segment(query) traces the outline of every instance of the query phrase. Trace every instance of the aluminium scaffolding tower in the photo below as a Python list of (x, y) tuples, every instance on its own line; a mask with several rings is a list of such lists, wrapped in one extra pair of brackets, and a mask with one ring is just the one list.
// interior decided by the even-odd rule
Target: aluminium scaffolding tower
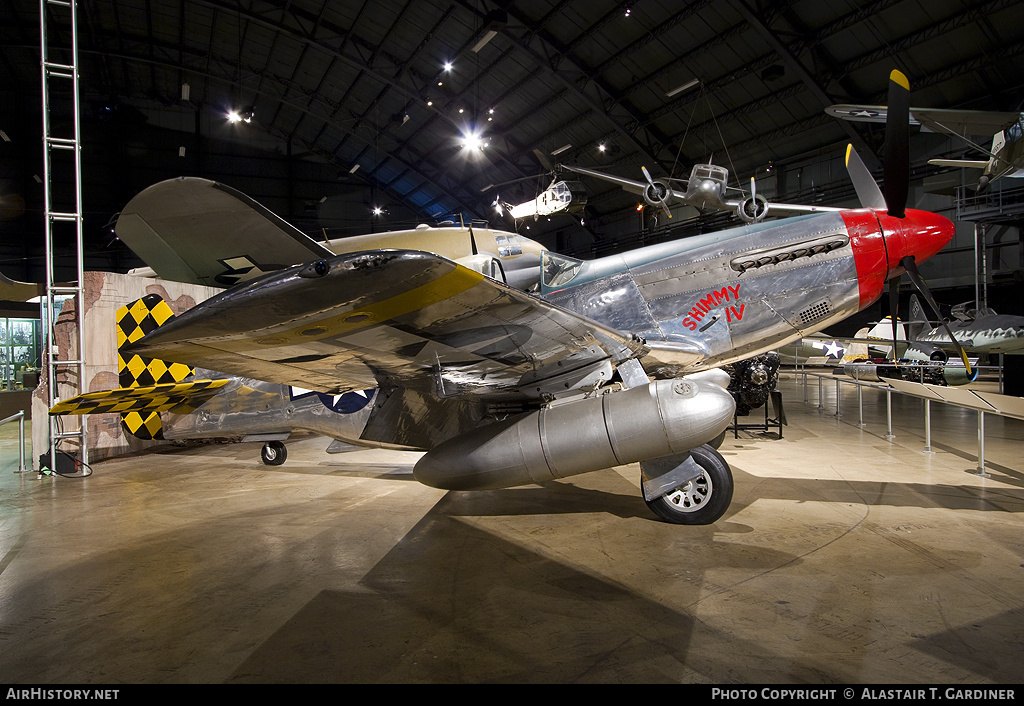
[[(83, 273), (84, 268), (79, 85), (77, 33), (77, 10), (75, 0), (40, 0), (40, 27), (44, 172), (45, 261), (46, 293), (42, 305), (48, 410), (57, 402), (62, 394), (77, 394), (85, 391)], [(57, 470), (57, 446), (62, 441), (78, 441), (81, 465), (88, 465), (85, 416), (78, 417), (78, 429), (63, 430), (60, 417), (48, 415), (48, 456), (51, 469)], [(75, 277), (72, 283), (60, 283), (57, 278), (54, 265), (58, 240), (66, 248), (70, 240), (75, 260)], [(68, 298), (74, 298), (74, 315), (63, 322), (71, 331), (65, 346), (58, 346), (57, 330), (58, 308)], [(52, 47), (48, 33), (60, 31), (69, 31), (70, 47)], [(60, 348), (64, 349), (67, 357), (61, 357)]]

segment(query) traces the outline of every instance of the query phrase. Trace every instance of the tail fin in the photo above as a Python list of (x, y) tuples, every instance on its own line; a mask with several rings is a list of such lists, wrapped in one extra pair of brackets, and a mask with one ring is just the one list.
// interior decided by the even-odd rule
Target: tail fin
[[(195, 373), (190, 366), (178, 363), (166, 363), (162, 360), (131, 354), (126, 361), (122, 354), (122, 349), (127, 343), (134, 342), (163, 325), (175, 316), (169, 306), (159, 295), (151, 294), (119, 308), (116, 315), (119, 385), (123, 388), (145, 387), (170, 383), (179, 383)], [(159, 412), (128, 412), (121, 415), (122, 427), (127, 433), (144, 440), (162, 439), (163, 435)]]

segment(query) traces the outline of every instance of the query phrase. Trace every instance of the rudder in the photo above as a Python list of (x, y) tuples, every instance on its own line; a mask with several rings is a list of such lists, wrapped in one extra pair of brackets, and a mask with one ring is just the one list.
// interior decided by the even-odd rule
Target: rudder
[[(159, 359), (143, 357), (137, 354), (131, 354), (126, 361), (121, 351), (126, 344), (134, 342), (163, 325), (175, 316), (169, 305), (158, 294), (150, 294), (117, 309), (116, 317), (119, 386), (124, 387), (145, 387), (167, 383), (178, 383), (193, 375), (195, 370), (182, 363), (167, 363)], [(121, 415), (122, 426), (125, 432), (144, 440), (163, 440), (162, 425), (158, 412), (128, 412)]]

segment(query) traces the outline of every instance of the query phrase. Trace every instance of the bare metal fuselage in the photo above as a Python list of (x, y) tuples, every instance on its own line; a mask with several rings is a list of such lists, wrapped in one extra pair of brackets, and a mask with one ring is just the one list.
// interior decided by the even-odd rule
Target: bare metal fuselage
[[(571, 268), (543, 274), (543, 297), (565, 309), (644, 340), (650, 352), (641, 360), (650, 378), (674, 378), (755, 355), (839, 321), (878, 299), (887, 278), (899, 273), (899, 258), (912, 251), (922, 260), (938, 251), (952, 235), (952, 226), (944, 218), (914, 211), (905, 221), (867, 210), (814, 215), (758, 224), (649, 247), (587, 262), (567, 260)], [(287, 386), (247, 381), (245, 386), (262, 391), (256, 396), (225, 391), (192, 414), (171, 423), (169, 433), (176, 436), (207, 436), (304, 429), (357, 445), (388, 445), (360, 438), (376, 407), (369, 403), (352, 410), (325, 402), (326, 396), (298, 396)]]

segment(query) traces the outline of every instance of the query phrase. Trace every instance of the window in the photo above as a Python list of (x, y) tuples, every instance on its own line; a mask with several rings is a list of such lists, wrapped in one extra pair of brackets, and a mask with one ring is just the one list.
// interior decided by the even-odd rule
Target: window
[(40, 363), (40, 343), (39, 338), (40, 320), (32, 319), (0, 318), (0, 391), (8, 391), (24, 389), (33, 389), (36, 385)]
[(542, 285), (547, 288), (558, 288), (566, 285), (574, 278), (583, 264), (583, 261), (554, 253), (550, 251), (544, 251), (542, 257)]

